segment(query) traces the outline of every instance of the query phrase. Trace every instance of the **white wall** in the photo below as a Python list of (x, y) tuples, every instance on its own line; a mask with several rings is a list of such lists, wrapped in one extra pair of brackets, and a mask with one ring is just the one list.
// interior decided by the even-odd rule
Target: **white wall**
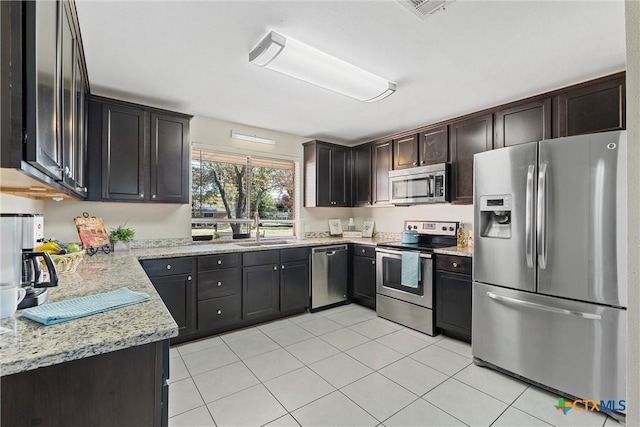
[(0, 213), (42, 213), (44, 209), (44, 202), (16, 196), (0, 193)]
[(633, 0), (627, 0), (625, 12), (626, 18), (626, 34), (627, 68), (626, 78), (627, 96), (627, 115), (628, 157), (627, 161), (628, 177), (628, 264), (629, 271), (628, 288), (629, 305), (628, 310), (627, 345), (627, 413), (626, 426), (640, 426), (640, 270), (640, 172), (638, 166), (640, 162), (640, 2)]
[(423, 220), (446, 221), (462, 221), (467, 229), (472, 228), (473, 220), (473, 205), (468, 205), (435, 204), (431, 205), (420, 205), (403, 207), (371, 208), (355, 208), (353, 211), (356, 228), (360, 229), (363, 221), (375, 221), (374, 231), (397, 232), (402, 231), (404, 226), (404, 220)]

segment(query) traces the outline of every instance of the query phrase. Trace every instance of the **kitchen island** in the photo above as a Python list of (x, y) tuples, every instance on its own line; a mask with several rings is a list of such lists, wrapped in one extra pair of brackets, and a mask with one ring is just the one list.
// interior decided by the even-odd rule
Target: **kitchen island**
[(133, 254), (98, 254), (91, 257), (86, 256), (75, 272), (60, 275), (59, 286), (49, 290), (49, 303), (128, 287), (131, 291), (146, 292), (150, 297), (150, 301), (50, 326), (45, 326), (22, 317), (19, 310), (14, 318), (2, 319), (0, 325), (10, 331), (0, 335), (1, 411), (2, 425), (160, 425), (166, 417), (166, 393), (165, 380), (168, 376), (168, 339), (177, 335), (178, 327)]

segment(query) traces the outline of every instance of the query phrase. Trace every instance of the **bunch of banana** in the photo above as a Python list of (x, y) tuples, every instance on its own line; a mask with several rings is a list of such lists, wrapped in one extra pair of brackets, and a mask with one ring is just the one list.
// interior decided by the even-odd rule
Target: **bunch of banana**
[(48, 241), (34, 249), (37, 252), (46, 252), (52, 255), (62, 255), (67, 253), (66, 249), (56, 242)]

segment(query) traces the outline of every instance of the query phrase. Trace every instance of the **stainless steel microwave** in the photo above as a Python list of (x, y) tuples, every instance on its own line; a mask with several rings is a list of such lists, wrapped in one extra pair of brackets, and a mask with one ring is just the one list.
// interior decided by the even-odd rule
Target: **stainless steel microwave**
[(403, 205), (433, 203), (445, 203), (450, 201), (449, 178), (449, 170), (450, 166), (447, 162), (438, 164), (392, 171), (389, 172), (389, 181), (390, 200), (392, 204)]

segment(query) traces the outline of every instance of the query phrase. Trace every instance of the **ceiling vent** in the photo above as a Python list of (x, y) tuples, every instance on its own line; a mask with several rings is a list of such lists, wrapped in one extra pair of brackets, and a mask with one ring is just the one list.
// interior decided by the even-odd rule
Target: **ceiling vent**
[(420, 19), (425, 20), (431, 15), (441, 10), (444, 10), (446, 4), (451, 2), (453, 0), (397, 0), (399, 3), (409, 10), (415, 15), (419, 17)]

